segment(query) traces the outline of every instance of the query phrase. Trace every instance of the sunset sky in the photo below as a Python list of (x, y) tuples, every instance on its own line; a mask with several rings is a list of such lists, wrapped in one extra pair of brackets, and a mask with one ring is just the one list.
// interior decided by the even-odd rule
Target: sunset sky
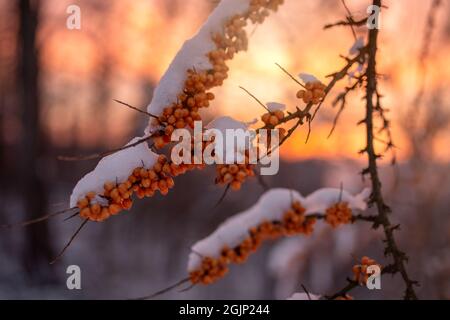
[[(185, 40), (192, 36), (204, 21), (212, 7), (212, 1), (202, 0), (169, 1), (161, 0), (76, 1), (82, 11), (82, 28), (79, 32), (65, 29), (66, 7), (74, 1), (46, 1), (40, 38), (46, 88), (45, 121), (54, 142), (63, 145), (74, 139), (74, 132), (81, 143), (95, 145), (107, 135), (109, 146), (118, 146), (129, 140), (136, 131), (135, 114), (113, 103), (112, 99), (117, 98), (143, 108), (150, 102), (151, 90), (150, 84), (156, 84)], [(286, 0), (280, 11), (272, 16), (261, 26), (248, 28), (251, 34), (249, 51), (238, 55), (231, 64), (230, 77), (222, 87), (214, 91), (217, 96), (209, 112), (216, 115), (229, 115), (241, 120), (249, 121), (262, 115), (263, 110), (237, 87), (244, 86), (263, 101), (273, 101), (285, 103), (291, 111), (301, 105), (294, 95), (299, 87), (274, 65), (276, 61), (293, 73), (308, 72), (326, 82), (326, 75), (338, 70), (343, 62), (338, 55), (346, 54), (354, 41), (352, 34), (348, 29), (340, 28), (324, 31), (323, 25), (343, 18), (346, 12), (339, 1)], [(400, 159), (405, 159), (409, 152), (408, 142), (400, 125), (408, 113), (420, 113), (411, 106), (424, 74), (418, 67), (418, 57), (430, 2), (421, 0), (386, 0), (389, 9), (384, 11), (382, 18), (379, 68), (383, 76), (382, 89), (385, 96), (384, 105), (391, 110), (394, 137)], [(336, 110), (331, 107), (332, 98), (349, 82), (345, 80), (340, 87), (336, 88), (325, 104), (318, 119), (313, 123), (311, 140), (305, 145), (306, 128), (302, 128), (282, 149), (283, 156), (290, 160), (313, 158), (332, 159), (336, 157), (359, 158), (358, 152), (365, 143), (364, 130), (356, 126), (364, 111), (360, 93), (354, 95), (333, 136), (327, 139)], [(447, 1), (439, 13), (436, 29), (431, 40), (431, 53), (426, 81), (427, 96), (425, 101), (429, 102), (431, 97), (448, 88), (450, 80), (449, 45), (450, 27), (447, 22), (449, 9)], [(449, 131), (437, 138), (435, 149), (438, 159), (450, 160)], [(105, 64), (110, 94), (105, 102), (95, 98), (98, 93), (95, 85), (105, 73)], [(349, 0), (348, 5), (356, 17), (364, 15), (368, 1)], [(444, 91), (441, 98), (447, 109), (450, 104), (449, 93)], [(64, 99), (56, 99), (64, 92), (68, 92)], [(150, 85), (143, 91), (143, 82)], [(426, 103), (421, 112), (428, 108)]]

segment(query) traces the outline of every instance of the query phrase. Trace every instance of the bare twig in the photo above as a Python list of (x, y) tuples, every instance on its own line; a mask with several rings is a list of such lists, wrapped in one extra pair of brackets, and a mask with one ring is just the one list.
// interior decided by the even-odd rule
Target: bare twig
[(178, 282), (173, 285), (159, 291), (153, 294), (146, 296), (134, 299), (132, 300), (147, 300), (152, 299), (156, 297), (164, 294), (186, 283), (190, 281), (190, 278), (186, 278)]
[(81, 161), (92, 160), (102, 158), (108, 156), (117, 152), (123, 151), (137, 146), (148, 141), (153, 137), (151, 136), (147, 136), (135, 142), (124, 147), (119, 148), (107, 151), (102, 153), (85, 156), (74, 156), (70, 157), (66, 156), (60, 156), (59, 155), (58, 160), (65, 161)]
[(344, 297), (351, 291), (359, 286), (359, 283), (349, 278), (347, 278), (347, 285), (340, 290), (334, 294), (329, 296), (325, 296), (326, 299), (329, 300), (334, 300), (340, 297)]
[(38, 223), (45, 221), (52, 218), (72, 211), (79, 208), (69, 208), (71, 209), (66, 209), (61, 211), (45, 215), (41, 217), (34, 219), (26, 221), (13, 224), (8, 224), (0, 225), (0, 228), (9, 228), (7, 229), (18, 227), (24, 227)]
[(302, 87), (306, 89), (305, 85), (303, 84), (299, 81), (289, 72), (279, 64), (277, 63), (274, 64), (277, 66), (293, 80)]
[(220, 198), (215, 205), (214, 208), (217, 208), (225, 199), (230, 189), (230, 184), (227, 184), (227, 185), (223, 193)]
[(50, 263), (51, 265), (55, 263), (63, 256), (65, 252), (70, 246), (75, 239), (76, 237), (87, 223), (90, 221), (86, 219), (81, 223), (81, 224), (79, 227), (72, 236), (69, 241), (61, 251)]
[(264, 109), (270, 113), (271, 113), (269, 109), (268, 109), (266, 105), (265, 105), (254, 95), (246, 89), (244, 87), (240, 86), (238, 87), (244, 91), (256, 101), (257, 101), (259, 105), (261, 105)]
[(112, 99), (116, 102), (129, 108), (138, 112), (146, 115), (153, 118), (158, 119), (160, 118), (157, 116), (142, 110), (133, 106), (129, 104), (116, 99)]

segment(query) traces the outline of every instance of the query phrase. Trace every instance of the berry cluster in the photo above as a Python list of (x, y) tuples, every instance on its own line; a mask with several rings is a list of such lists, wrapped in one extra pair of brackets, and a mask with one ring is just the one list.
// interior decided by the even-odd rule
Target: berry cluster
[(329, 224), (334, 228), (344, 224), (348, 224), (352, 222), (353, 218), (352, 211), (350, 207), (349, 208), (348, 203), (342, 202), (340, 202), (327, 209), (326, 212), (325, 221)]
[[(155, 125), (161, 125), (164, 129), (153, 136), (154, 147), (160, 149), (170, 143), (173, 131), (178, 128), (193, 127), (195, 121), (201, 120), (199, 109), (209, 107), (211, 101), (216, 97), (208, 90), (221, 85), (228, 76), (229, 69), (225, 61), (232, 59), (236, 53), (248, 49), (248, 38), (244, 29), (249, 18), (253, 23), (262, 23), (270, 10), (276, 11), (284, 0), (251, 0), (249, 11), (242, 15), (237, 15), (231, 18), (225, 25), (224, 33), (213, 35), (213, 40), (217, 48), (207, 54), (212, 67), (211, 69), (197, 72), (194, 68), (187, 70), (187, 78), (182, 91), (177, 98), (177, 102), (166, 107), (159, 119), (153, 119)], [(157, 190), (164, 195), (174, 184), (173, 177), (199, 167), (203, 169), (203, 165), (176, 165), (161, 157), (157, 164), (152, 169), (136, 168), (126, 181), (119, 184), (105, 183), (103, 194), (98, 194), (91, 192), (78, 202), (81, 217), (94, 221), (103, 221), (112, 215), (116, 215), (122, 211), (130, 209), (133, 203), (131, 198), (134, 193), (140, 198), (153, 196)], [(249, 176), (254, 175), (253, 170), (250, 166), (246, 166), (246, 171), (239, 170), (232, 182), (233, 189), (239, 189), (244, 171)]]
[(103, 192), (100, 196), (94, 192), (90, 192), (83, 198), (79, 200), (77, 205), (80, 210), (80, 216), (85, 219), (88, 219), (92, 221), (101, 222), (107, 219), (111, 216), (119, 214), (121, 211), (130, 209), (133, 203), (132, 196), (134, 194), (140, 199), (147, 197), (153, 197), (158, 190), (163, 195), (167, 195), (169, 191), (174, 185), (173, 177), (183, 174), (187, 171), (195, 169), (200, 166), (183, 164), (176, 165), (167, 160), (165, 156), (161, 155), (155, 165), (149, 169), (142, 167), (135, 168), (132, 173), (125, 182), (118, 184), (110, 182), (105, 183)]
[(302, 99), (305, 104), (313, 103), (314, 104), (319, 104), (325, 96), (326, 94), (325, 89), (326, 91), (326, 87), (324, 84), (319, 81), (315, 81), (311, 82), (307, 82), (305, 86), (305, 90), (301, 90), (297, 92), (297, 97), (298, 99)]
[(369, 276), (371, 276), (367, 273), (367, 269), (369, 266), (376, 265), (381, 268), (381, 265), (377, 264), (375, 260), (368, 257), (363, 257), (361, 260), (361, 264), (353, 266), (352, 270), (354, 275), (354, 281), (358, 282), (359, 284), (364, 285), (366, 284)]
[(245, 262), (251, 253), (254, 253), (261, 245), (265, 240), (273, 240), (285, 236), (290, 236), (302, 234), (309, 235), (313, 232), (313, 229), (316, 222), (316, 218), (309, 218), (304, 215), (305, 210), (299, 202), (292, 203), (292, 208), (285, 213), (282, 221), (263, 222), (257, 226), (250, 229), (248, 237), (243, 240), (240, 244), (233, 249), (226, 247), (222, 248), (219, 258), (204, 257), (199, 268), (190, 273), (190, 281), (194, 284), (200, 283), (206, 285), (212, 284), (223, 277), (228, 271), (228, 265), (233, 264), (240, 264)]
[(269, 127), (275, 127), (280, 124), (280, 121), (285, 118), (283, 117), (285, 116), (284, 112), (280, 110), (277, 110), (272, 112), (266, 113), (264, 114), (261, 119), (266, 126)]
[[(261, 118), (266, 127), (273, 128), (274, 128), (279, 125), (281, 120), (283, 120), (285, 116), (284, 112), (280, 110), (276, 110), (276, 111), (265, 113)], [(287, 133), (285, 129), (283, 128), (278, 128), (279, 137), (279, 141), (281, 141), (285, 138)], [(270, 146), (271, 138), (271, 132), (268, 133), (267, 141), (267, 145)]]
[(213, 68), (207, 70), (198, 72), (194, 69), (187, 70), (187, 78), (185, 82), (183, 90), (179, 95), (177, 101), (164, 109), (163, 113), (159, 118), (154, 120), (156, 125), (162, 125), (165, 131), (154, 135), (154, 146), (159, 149), (167, 145), (171, 141), (170, 136), (176, 128), (184, 128), (188, 126), (192, 127), (194, 122), (200, 120), (199, 109), (209, 107), (210, 102), (216, 97), (209, 90), (215, 87), (221, 86), (228, 75), (229, 68), (225, 63), (233, 58), (235, 54), (248, 49), (248, 38), (245, 29), (248, 19), (254, 23), (262, 23), (269, 14), (269, 10), (276, 11), (281, 4), (283, 4), (284, 0), (252, 0), (248, 12), (242, 15), (235, 15), (225, 24), (224, 33), (212, 35), (212, 39), (216, 45), (216, 49), (208, 53), (208, 58)]
[(217, 165), (216, 168), (217, 173), (216, 184), (223, 185), (229, 185), (233, 191), (239, 191), (247, 178), (255, 176), (254, 165), (248, 164), (232, 164), (230, 165), (224, 164), (222, 165)]

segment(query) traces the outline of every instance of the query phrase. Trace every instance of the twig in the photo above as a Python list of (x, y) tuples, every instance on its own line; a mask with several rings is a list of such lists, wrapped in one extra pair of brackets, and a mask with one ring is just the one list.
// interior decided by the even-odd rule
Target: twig
[(350, 24), (349, 25), (351, 28), (352, 33), (355, 40), (357, 39), (356, 33), (353, 23), (352, 25), (353, 17), (353, 16), (345, 1), (346, 0), (341, 0), (342, 3), (344, 7), (348, 14), (347, 19)]
[(215, 204), (214, 208), (216, 208), (223, 202), (227, 195), (230, 189), (231, 184), (227, 184), (227, 185), (223, 193), (217, 203)]
[(301, 284), (302, 289), (303, 289), (307, 296), (310, 301), (312, 300), (309, 292), (305, 286), (303, 285), (305, 284)]
[(90, 220), (85, 219), (79, 227), (72, 236), (69, 241), (66, 245), (61, 251), (50, 263), (51, 265), (55, 263), (62, 257), (65, 252), (69, 247), (72, 243), (76, 237), (83, 228), (89, 221)]
[(330, 24), (325, 25), (324, 28), (325, 29), (334, 28), (332, 27), (341, 26), (355, 26), (359, 27), (364, 25), (367, 23), (368, 19), (367, 17), (360, 20), (354, 20), (353, 18), (345, 20)]
[(76, 208), (69, 208), (71, 209), (66, 209), (61, 211), (45, 215), (41, 217), (34, 219), (18, 223), (12, 224), (6, 224), (0, 225), (0, 228), (9, 228), (7, 229), (18, 227), (24, 227), (41, 222), (45, 221), (54, 217), (64, 214), (73, 210), (78, 209)]
[(107, 151), (102, 153), (85, 156), (74, 156), (70, 157), (66, 156), (60, 156), (59, 155), (58, 160), (65, 161), (81, 161), (92, 160), (102, 158), (108, 156), (117, 152), (123, 151), (128, 149), (139, 145), (148, 141), (153, 137), (151, 136), (147, 136), (135, 142), (124, 147), (119, 148)]
[(241, 86), (239, 86), (239, 88), (246, 92), (249, 95), (261, 105), (264, 109), (270, 113), (272, 112), (254, 95), (248, 91), (248, 90)]
[(299, 81), (289, 72), (279, 64), (277, 63), (274, 64), (277, 66), (292, 79), (298, 84), (302, 87), (306, 89), (305, 85), (303, 84)]
[(146, 296), (134, 299), (132, 300), (147, 300), (152, 299), (156, 297), (164, 294), (190, 281), (190, 278), (186, 278), (178, 282), (173, 285), (159, 291), (155, 293), (148, 296)]
[(347, 280), (348, 284), (343, 288), (334, 294), (330, 296), (326, 296), (324, 297), (328, 300), (334, 300), (340, 297), (345, 297), (348, 293), (360, 285), (359, 284), (357, 281), (352, 280), (349, 278), (347, 278)]
[(158, 119), (160, 118), (157, 116), (142, 110), (133, 106), (132, 106), (129, 104), (116, 99), (112, 99), (116, 102), (129, 108), (138, 112), (146, 115), (153, 118)]
[(347, 98), (348, 94), (353, 91), (360, 85), (362, 85), (363, 80), (363, 76), (359, 76), (361, 77), (358, 77), (356, 82), (351, 86), (345, 88), (344, 92), (338, 95), (334, 102), (333, 101), (333, 106), (335, 106), (339, 103), (339, 109), (333, 121), (332, 129), (331, 129), (329, 134), (327, 138), (329, 139), (333, 134), (336, 128), (341, 115), (343, 112), (346, 106)]

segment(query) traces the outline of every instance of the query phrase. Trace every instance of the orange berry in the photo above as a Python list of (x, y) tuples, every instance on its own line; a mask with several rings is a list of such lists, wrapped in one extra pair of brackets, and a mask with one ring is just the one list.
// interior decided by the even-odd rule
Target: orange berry
[(169, 177), (166, 179), (167, 185), (169, 189), (174, 187), (175, 183), (173, 178)]
[(151, 180), (147, 178), (145, 179), (143, 179), (141, 183), (144, 188), (149, 188), (151, 185)]
[(284, 117), (284, 112), (281, 110), (276, 110), (274, 113), (274, 115), (279, 119), (277, 120), (282, 120)]
[(95, 198), (96, 197), (96, 193), (94, 192), (90, 192), (86, 194), (86, 198), (89, 200), (91, 200)]
[(361, 259), (361, 264), (365, 265), (369, 265), (370, 259), (369, 257), (365, 256)]
[(132, 200), (130, 199), (125, 199), (122, 203), (122, 207), (127, 210), (131, 209), (132, 205)]
[(312, 93), (311, 91), (306, 91), (303, 98), (304, 103), (309, 104), (311, 102), (312, 98), (313, 98)]
[(231, 183), (234, 179), (232, 175), (229, 173), (227, 173), (223, 178), (223, 183), (227, 184)]
[(111, 182), (106, 182), (104, 185), (104, 189), (107, 191), (111, 191), (115, 186), (115, 184)]
[(242, 185), (241, 182), (237, 181), (233, 181), (231, 184), (231, 189), (234, 191), (238, 191), (240, 190)]
[(98, 217), (98, 221), (100, 221), (100, 222), (105, 220), (109, 218), (110, 216), (109, 209), (105, 207), (103, 207)]
[(99, 204), (95, 204), (91, 206), (91, 210), (93, 215), (97, 215), (100, 214), (100, 213), (102, 209), (100, 205)]
[(90, 217), (92, 213), (90, 209), (91, 208), (83, 208), (80, 212), (80, 216), (85, 219), (91, 218)]
[(299, 99), (303, 99), (306, 92), (305, 90), (301, 90), (297, 92), (296, 97)]
[(120, 207), (118, 204), (111, 204), (109, 207), (109, 213), (112, 215), (116, 215), (122, 211), (121, 205)]
[(235, 175), (237, 172), (238, 174), (239, 168), (236, 164), (232, 164), (234, 165), (230, 165), (229, 168), (229, 172), (233, 175)]
[(83, 198), (79, 200), (77, 204), (77, 207), (81, 209), (86, 208), (89, 204), (89, 203), (88, 199), (84, 198)]
[(270, 113), (267, 113), (262, 116), (262, 120), (265, 124), (269, 124), (270, 116), (271, 116)]
[(269, 119), (269, 123), (271, 126), (275, 126), (279, 124), (279, 120), (276, 116), (272, 115), (271, 115)]

